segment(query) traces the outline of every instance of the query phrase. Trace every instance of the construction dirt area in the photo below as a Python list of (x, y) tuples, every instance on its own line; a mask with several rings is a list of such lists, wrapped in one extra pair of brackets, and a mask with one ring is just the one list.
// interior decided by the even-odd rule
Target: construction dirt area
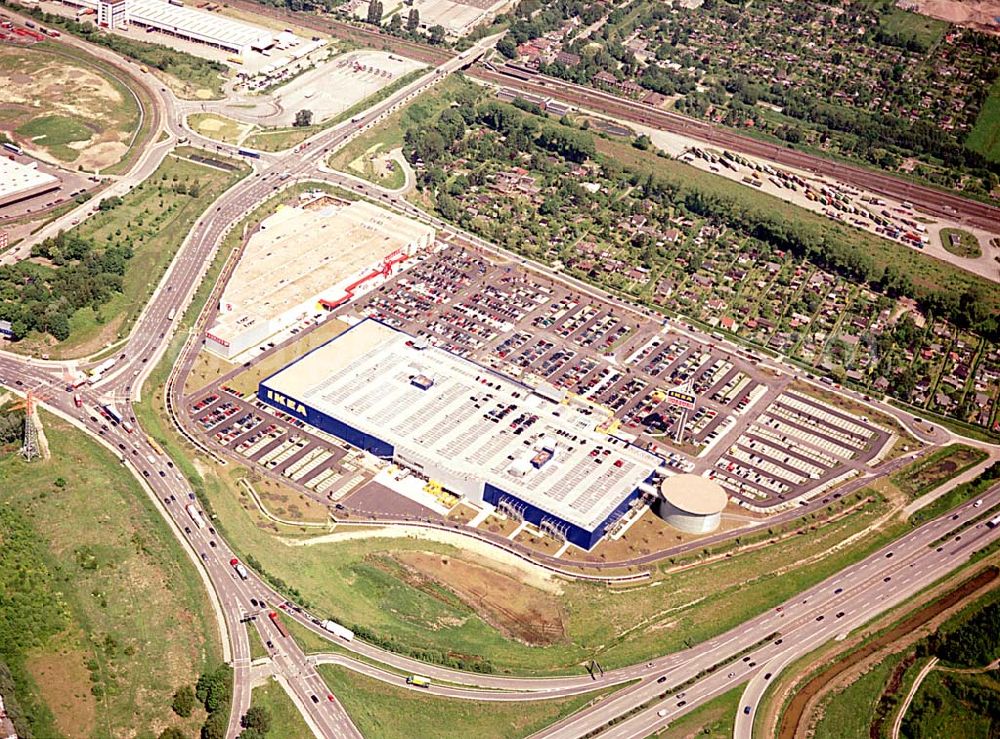
[(27, 152), (41, 160), (65, 167), (92, 171), (104, 169), (120, 161), (128, 150), (130, 140), (138, 124), (139, 108), (131, 92), (86, 63), (34, 48), (0, 47), (0, 129)]
[(901, 0), (897, 3), (898, 7), (952, 23), (998, 34), (1000, 29), (1000, 0)]
[(564, 616), (557, 597), (522, 583), (517, 577), (452, 556), (420, 551), (396, 551), (391, 556), (405, 571), (404, 578), (412, 585), (433, 595), (438, 592), (438, 587), (451, 591), (482, 618), (508, 636), (524, 643), (535, 645), (551, 644), (565, 637)]

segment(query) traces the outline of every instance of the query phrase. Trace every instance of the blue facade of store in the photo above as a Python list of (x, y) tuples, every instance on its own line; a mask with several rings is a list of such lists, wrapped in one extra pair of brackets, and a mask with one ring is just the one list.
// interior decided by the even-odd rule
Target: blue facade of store
[(263, 384), (266, 380), (259, 385), (257, 396), (259, 400), (295, 418), (302, 420), (311, 426), (331, 434), (358, 448), (384, 459), (392, 459), (394, 452), (393, 445), (373, 435), (369, 434), (297, 400), (273, 392)]
[(496, 507), (503, 500), (515, 502), (524, 520), (538, 526), (546, 519), (562, 527), (569, 542), (586, 550), (591, 549), (603, 536), (607, 525), (626, 511), (630, 505), (640, 494), (638, 488), (629, 495), (601, 522), (594, 529), (589, 530), (565, 520), (487, 482), (484, 489), (484, 501)]

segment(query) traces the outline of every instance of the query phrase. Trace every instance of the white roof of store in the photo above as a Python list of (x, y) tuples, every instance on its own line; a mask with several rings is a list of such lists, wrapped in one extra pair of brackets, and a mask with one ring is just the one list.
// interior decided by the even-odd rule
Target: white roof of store
[(364, 201), (358, 201), (345, 206), (337, 205), (314, 209), (284, 206), (262, 222), (260, 229), (251, 236), (220, 301), (223, 308), (211, 333), (226, 340), (241, 333), (259, 320), (271, 320), (341, 284), (344, 280), (377, 263), (394, 252), (422, 240), (429, 243), (433, 238), (433, 228)]
[[(463, 480), (486, 482), (568, 522), (593, 531), (661, 462), (654, 455), (593, 430), (599, 419), (576, 406), (547, 401), (526, 387), (443, 350), (414, 343), (410, 336), (369, 318), (263, 381), (263, 385), (389, 443), (407, 460), (420, 460), (431, 477), (435, 468)], [(555, 446), (553, 458), (536, 470), (531, 459), (546, 446)], [(411, 380), (421, 374), (434, 382), (428, 389), (419, 389)], [(518, 434), (512, 426), (533, 415), (537, 419)]]
[(7, 156), (0, 156), (0, 199), (2, 199), (35, 189), (42, 186), (60, 182), (58, 178), (50, 174), (40, 171), (32, 164), (22, 164), (7, 158)]
[(176, 6), (162, 0), (130, 0), (129, 13), (134, 22), (190, 36), (200, 40), (238, 47), (265, 48), (274, 43), (274, 33), (264, 28), (228, 18), (221, 15), (183, 6)]

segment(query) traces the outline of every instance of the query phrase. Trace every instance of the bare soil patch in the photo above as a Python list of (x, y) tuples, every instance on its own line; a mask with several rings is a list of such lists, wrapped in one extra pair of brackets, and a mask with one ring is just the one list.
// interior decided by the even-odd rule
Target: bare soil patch
[(96, 724), (97, 702), (91, 691), (91, 682), (82, 651), (65, 647), (34, 655), (27, 660), (27, 669), (38, 686), (44, 702), (52, 712), (56, 725), (65, 736), (89, 736), (93, 734)]
[(393, 553), (392, 557), (405, 568), (413, 580), (410, 584), (432, 593), (433, 589), (420, 587), (430, 581), (452, 592), (482, 618), (507, 636), (530, 645), (545, 645), (555, 643), (565, 637), (564, 613), (557, 599), (510, 576), (494, 569), (471, 563), (456, 557), (420, 551), (401, 551)]
[(995, 18), (1000, 17), (1000, 0), (906, 0), (897, 4), (924, 15), (954, 23), (958, 25), (967, 26), (996, 33), (1000, 32), (1000, 27), (994, 22)]

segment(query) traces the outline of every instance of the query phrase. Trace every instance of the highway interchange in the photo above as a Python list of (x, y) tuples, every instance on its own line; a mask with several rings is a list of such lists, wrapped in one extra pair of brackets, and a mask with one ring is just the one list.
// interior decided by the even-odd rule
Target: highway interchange
[[(401, 674), (421, 674), (450, 685), (433, 684), (428, 692), (453, 698), (516, 701), (582, 694), (603, 686), (629, 682), (629, 687), (539, 733), (543, 737), (579, 737), (624, 714), (632, 714), (601, 734), (610, 737), (645, 736), (706, 701), (745, 682), (746, 687), (736, 728), (736, 736), (749, 737), (753, 716), (769, 680), (787, 665), (826, 641), (866, 623), (941, 578), (1000, 535), (1000, 530), (977, 525), (938, 548), (928, 546), (978, 513), (970, 504), (927, 524), (775, 609), (690, 649), (604, 674), (596, 680), (587, 674), (547, 678), (526, 678), (464, 673), (389, 653), (359, 640), (336, 643), (358, 658), (336, 653), (306, 656), (293, 639), (282, 638), (265, 613), (273, 609), (316, 633), (334, 639), (316, 624), (325, 615), (300, 612), (252, 571), (244, 582), (229, 563), (235, 554), (215, 531), (194, 526), (184, 507), (190, 502), (190, 487), (168, 458), (151, 453), (140, 428), (132, 434), (106, 421), (93, 409), (105, 402), (115, 402), (137, 424), (128, 404), (139, 397), (143, 382), (165, 352), (175, 325), (167, 316), (185, 312), (228, 230), (283, 185), (302, 180), (330, 182), (366, 195), (450, 233), (455, 230), (391, 194), (350, 177), (318, 169), (331, 149), (342, 145), (430, 85), (476, 58), (449, 58), (440, 67), (366, 111), (360, 121), (346, 123), (315, 135), (295, 154), (263, 156), (253, 173), (225, 193), (198, 221), (127, 340), (118, 350), (119, 362), (98, 384), (80, 389), (85, 406), (78, 410), (65, 387), (66, 363), (40, 361), (5, 352), (0, 355), (0, 383), (18, 392), (33, 391), (45, 406), (87, 432), (122, 458), (155, 500), (209, 585), (224, 637), (226, 659), (234, 668), (234, 697), (227, 736), (239, 734), (239, 719), (249, 706), (252, 682), (249, 638), (241, 620), (251, 616), (263, 642), (276, 645), (269, 651), (272, 671), (282, 679), (313, 732), (321, 737), (354, 737), (362, 735), (315, 670), (316, 663), (338, 663), (393, 684), (405, 685)], [(115, 183), (107, 193), (123, 193), (149, 175), (182, 136), (210, 150), (233, 154), (233, 149), (193, 135), (175, 113), (177, 102), (165, 88), (148, 86), (157, 106), (168, 112), (161, 121), (171, 137), (149, 149), (130, 173)], [(916, 433), (937, 444), (948, 438), (943, 430), (918, 428)], [(486, 252), (499, 253), (496, 247), (464, 233), (456, 236)], [(1000, 502), (999, 485), (983, 496), (987, 508)], [(84, 207), (57, 220), (56, 229), (85, 214)], [(190, 336), (184, 352), (196, 352), (201, 340), (197, 331)], [(87, 46), (88, 51), (124, 65), (110, 53)], [(531, 265), (557, 279), (566, 279), (541, 265)], [(573, 287), (598, 294), (594, 288), (578, 283)]]

